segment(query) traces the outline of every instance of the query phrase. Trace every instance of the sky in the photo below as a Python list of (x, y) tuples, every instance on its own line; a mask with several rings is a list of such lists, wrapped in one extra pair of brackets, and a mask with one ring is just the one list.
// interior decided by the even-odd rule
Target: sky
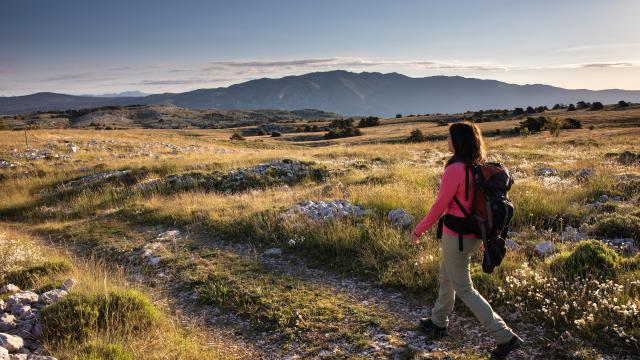
[(422, 0), (152, 0), (0, 0), (0, 96), (12, 96), (47, 91), (75, 94), (100, 94), (136, 90), (147, 93), (180, 92), (201, 88), (214, 88), (263, 77), (277, 78), (284, 76), (339, 69), (361, 72), (396, 72), (413, 77), (444, 75), (491, 79), (520, 84), (540, 83), (569, 88), (605, 89), (610, 88), (640, 90), (640, 0), (557, 0), (553, 1), (461, 0), (436, 1)]

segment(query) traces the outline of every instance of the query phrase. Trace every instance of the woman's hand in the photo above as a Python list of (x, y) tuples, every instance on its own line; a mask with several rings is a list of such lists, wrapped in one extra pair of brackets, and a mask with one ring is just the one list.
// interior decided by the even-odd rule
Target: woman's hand
[(418, 244), (419, 242), (419, 237), (412, 231), (410, 235), (410, 241), (414, 244)]

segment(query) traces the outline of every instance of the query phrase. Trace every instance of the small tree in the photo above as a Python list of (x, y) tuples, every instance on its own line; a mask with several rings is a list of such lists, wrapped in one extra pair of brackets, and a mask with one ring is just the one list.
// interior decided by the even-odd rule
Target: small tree
[(585, 109), (589, 108), (591, 104), (587, 102), (583, 101), (578, 101), (576, 105), (577, 109)]
[(592, 111), (596, 111), (604, 109), (604, 107), (602, 103), (600, 102), (595, 102), (591, 104), (590, 109)]
[(273, 131), (272, 133), (271, 131), (271, 137), (281, 137), (282, 135), (281, 133), (277, 131)]
[(398, 118), (402, 118), (402, 114), (396, 114), (395, 117)]
[(520, 115), (524, 114), (524, 109), (520, 107), (516, 107), (513, 112), (513, 115)]
[(617, 105), (622, 108), (623, 107), (628, 107), (629, 105), (629, 103), (623, 100), (622, 100), (620, 101), (619, 101)]
[(576, 109), (575, 105), (573, 104), (569, 104), (567, 110), (568, 111), (575, 111)]
[(533, 113), (537, 112), (536, 111), (532, 106), (528, 106), (526, 109), (526, 112), (530, 114)]
[(358, 127), (362, 128), (367, 127), (371, 127), (380, 125), (380, 119), (377, 117), (369, 116), (371, 117), (361, 118), (359, 122)]

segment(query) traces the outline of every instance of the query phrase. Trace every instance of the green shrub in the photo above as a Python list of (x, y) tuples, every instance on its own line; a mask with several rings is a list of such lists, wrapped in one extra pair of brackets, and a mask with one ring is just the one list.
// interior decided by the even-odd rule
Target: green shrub
[(599, 278), (613, 278), (619, 273), (621, 261), (620, 257), (616, 252), (597, 240), (581, 241), (570, 253), (565, 253), (561, 254), (554, 259), (551, 264), (551, 268), (571, 277), (580, 276), (584, 278), (589, 276), (593, 276)]
[(71, 294), (62, 300), (44, 309), (41, 314), (41, 318), (45, 340), (51, 342), (60, 342), (83, 339), (100, 332), (105, 332), (112, 336), (123, 336), (137, 332), (144, 331), (153, 325), (159, 317), (158, 311), (146, 296), (137, 291), (127, 290), (129, 291), (113, 291), (106, 294)]
[(80, 352), (80, 354), (74, 357), (74, 360), (133, 360), (134, 358), (133, 354), (125, 350), (121, 344), (102, 343), (87, 344)]
[(64, 261), (53, 261), (51, 262), (47, 262), (37, 265), (7, 273), (5, 277), (5, 282), (14, 284), (23, 289), (28, 289), (43, 281), (48, 277), (68, 273), (72, 268), (71, 263)]
[(596, 235), (613, 238), (629, 238), (640, 239), (640, 218), (633, 215), (611, 214), (606, 214), (597, 218), (594, 227), (594, 234)]

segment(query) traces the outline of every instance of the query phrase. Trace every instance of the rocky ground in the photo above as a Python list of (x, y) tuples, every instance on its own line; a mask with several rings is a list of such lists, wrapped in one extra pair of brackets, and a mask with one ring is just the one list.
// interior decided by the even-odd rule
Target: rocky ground
[(54, 357), (42, 355), (46, 352), (42, 343), (43, 329), (39, 315), (41, 310), (65, 297), (74, 285), (76, 280), (66, 279), (61, 288), (51, 290), (38, 294), (33, 291), (23, 290), (12, 284), (7, 284), (0, 288), (0, 295), (8, 296), (6, 301), (0, 299), (0, 360), (55, 360)]

